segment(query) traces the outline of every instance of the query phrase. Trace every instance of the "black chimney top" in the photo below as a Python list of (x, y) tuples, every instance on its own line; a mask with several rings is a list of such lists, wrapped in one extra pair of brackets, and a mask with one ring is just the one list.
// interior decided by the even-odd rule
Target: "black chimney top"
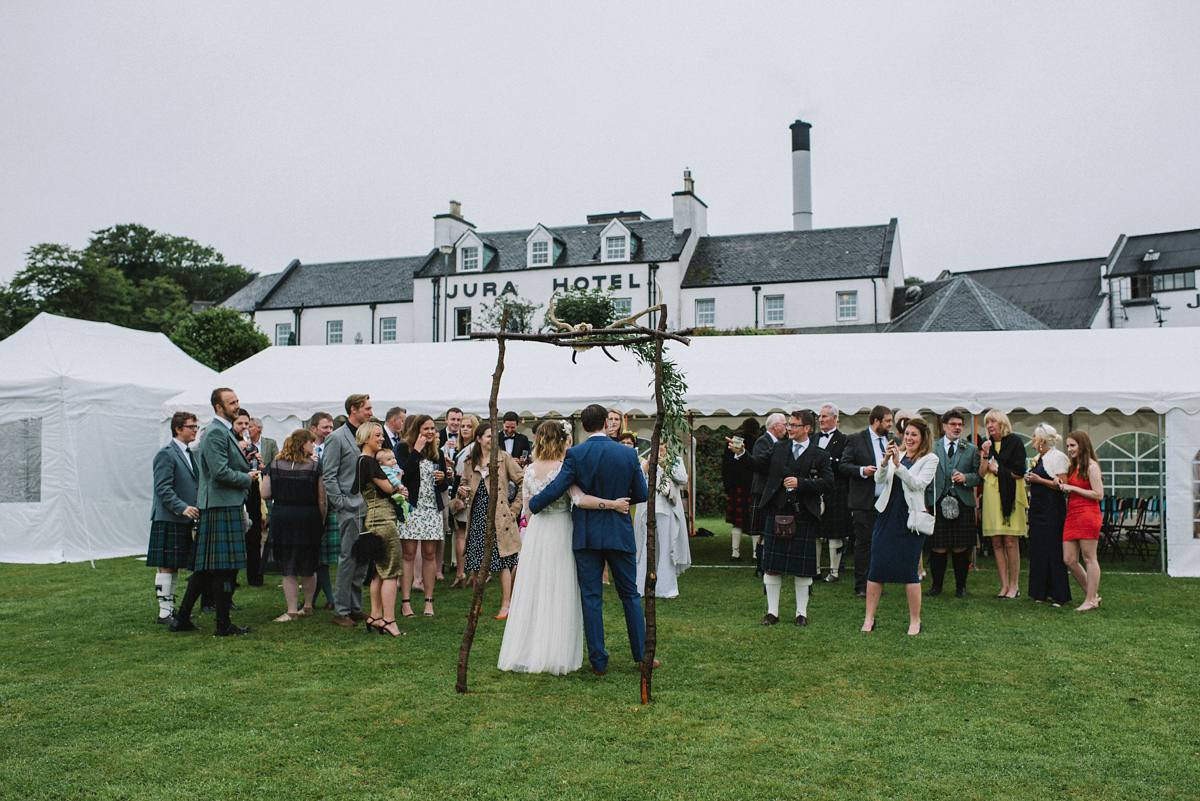
[(804, 122), (800, 120), (796, 120), (793, 124), (789, 126), (792, 133), (792, 151), (810, 151), (810, 141), (809, 132), (812, 126), (808, 123)]

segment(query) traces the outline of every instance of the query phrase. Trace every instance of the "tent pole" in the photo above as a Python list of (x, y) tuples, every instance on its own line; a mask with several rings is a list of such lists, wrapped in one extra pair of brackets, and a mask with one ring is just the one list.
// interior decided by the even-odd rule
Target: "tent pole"
[(1165, 574), (1167, 570), (1167, 515), (1165, 442), (1164, 415), (1159, 412), (1158, 418), (1159, 452), (1159, 482), (1160, 518), (1159, 522), (1160, 532), (1160, 571)]

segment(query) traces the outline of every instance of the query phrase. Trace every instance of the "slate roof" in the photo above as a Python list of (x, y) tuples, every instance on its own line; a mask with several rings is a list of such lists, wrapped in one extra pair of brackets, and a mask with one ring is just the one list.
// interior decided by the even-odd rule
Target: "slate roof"
[(1051, 329), (1089, 329), (1103, 303), (1102, 268), (1105, 262), (1105, 257), (1079, 260), (1007, 267), (956, 273), (952, 275), (968, 276), (1039, 320)]
[[(965, 274), (916, 286), (921, 290), (919, 300), (905, 310), (885, 328), (885, 332), (944, 332), (967, 331), (1039, 330), (1049, 329), (1046, 325)], [(897, 287), (894, 292), (893, 308), (897, 296), (902, 297), (915, 287)]]
[(285, 271), (256, 279), (221, 304), (245, 311), (353, 305), (412, 301), (413, 273), (432, 257), (432, 253), (424, 256), (313, 264), (292, 263)]
[[(1182, 231), (1131, 236), (1126, 239), (1109, 265), (1108, 277), (1181, 272), (1200, 268), (1200, 228)], [(1148, 250), (1156, 251), (1161, 255), (1154, 261), (1142, 261)]]
[(241, 312), (251, 312), (256, 308), (256, 304), (268, 293), (283, 273), (272, 274), (256, 276), (237, 290), (221, 301), (218, 305), (233, 308)]
[(894, 218), (886, 225), (704, 237), (698, 244), (681, 287), (697, 287), (880, 277), (887, 275), (898, 220)]
[[(674, 235), (672, 219), (621, 221), (640, 241), (630, 258), (631, 262), (640, 263), (678, 260), (690, 231)], [(598, 224), (545, 228), (564, 245), (558, 257), (550, 267), (567, 267), (600, 264), (600, 235), (606, 224)], [(476, 232), (485, 245), (495, 251), (495, 255), (482, 270), (483, 274), (527, 270), (526, 240), (533, 228), (521, 230), (494, 232)], [(433, 259), (418, 273), (416, 277), (432, 277), (444, 274), (445, 266), (441, 258)], [(456, 260), (449, 261), (450, 275), (456, 272)]]

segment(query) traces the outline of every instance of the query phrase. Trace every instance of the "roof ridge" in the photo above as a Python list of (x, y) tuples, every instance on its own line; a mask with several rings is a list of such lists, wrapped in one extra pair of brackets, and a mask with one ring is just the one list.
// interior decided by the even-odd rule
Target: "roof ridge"
[[(998, 316), (989, 304), (988, 299), (980, 290), (987, 289), (967, 276), (962, 276), (964, 280), (964, 284), (975, 297), (980, 306), (992, 321), (997, 330), (1005, 330), (1005, 326), (1001, 322)], [(989, 294), (996, 295), (988, 290)]]

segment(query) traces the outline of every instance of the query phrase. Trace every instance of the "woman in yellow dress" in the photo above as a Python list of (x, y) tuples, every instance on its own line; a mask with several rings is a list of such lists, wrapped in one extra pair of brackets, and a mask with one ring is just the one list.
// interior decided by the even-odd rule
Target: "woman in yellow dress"
[(1019, 539), (1027, 536), (1027, 499), (1024, 477), (1027, 468), (1025, 448), (1019, 437), (1013, 433), (1010, 421), (1004, 412), (994, 409), (985, 416), (985, 424), (989, 438), (981, 444), (979, 473), (983, 479), (982, 510), (982, 535), (991, 538), (1001, 584), (997, 598), (1015, 598), (1020, 595), (1018, 584), (1020, 565)]

